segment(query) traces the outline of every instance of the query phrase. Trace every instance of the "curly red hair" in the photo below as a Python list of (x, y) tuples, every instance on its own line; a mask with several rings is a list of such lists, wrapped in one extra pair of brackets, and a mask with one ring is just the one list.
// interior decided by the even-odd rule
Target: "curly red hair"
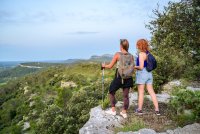
[(139, 39), (141, 40), (138, 40), (136, 44), (138, 49), (142, 52), (150, 51), (149, 50), (149, 48), (148, 41), (144, 39)]

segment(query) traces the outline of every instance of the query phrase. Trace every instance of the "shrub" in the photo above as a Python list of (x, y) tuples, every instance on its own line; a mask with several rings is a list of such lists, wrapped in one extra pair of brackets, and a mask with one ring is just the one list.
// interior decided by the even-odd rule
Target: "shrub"
[(192, 91), (184, 89), (175, 89), (178, 91), (173, 93), (174, 97), (170, 100), (170, 106), (176, 111), (176, 115), (175, 119), (180, 125), (184, 125), (189, 123), (191, 122), (198, 121), (199, 123), (200, 119), (200, 91)]
[(128, 120), (124, 125), (122, 128), (116, 128), (115, 130), (116, 134), (118, 132), (125, 132), (134, 131), (138, 131), (140, 129), (145, 128), (145, 125), (143, 121), (139, 117), (133, 116), (129, 118), (128, 119)]
[(65, 108), (66, 107), (68, 102), (70, 99), (72, 95), (72, 91), (71, 90), (73, 89), (67, 88), (59, 88), (58, 91), (58, 95), (56, 101), (58, 106), (63, 107), (61, 108)]

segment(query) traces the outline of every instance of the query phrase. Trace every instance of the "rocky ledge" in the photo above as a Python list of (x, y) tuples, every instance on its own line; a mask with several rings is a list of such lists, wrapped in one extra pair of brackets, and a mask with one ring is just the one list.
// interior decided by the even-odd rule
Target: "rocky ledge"
[[(124, 118), (118, 115), (114, 116), (106, 114), (102, 109), (101, 106), (97, 106), (97, 107), (91, 109), (90, 114), (90, 118), (86, 124), (79, 130), (79, 134), (114, 134), (114, 131), (113, 131), (115, 127), (123, 127), (125, 120)], [(198, 123), (193, 123), (195, 124), (188, 125), (182, 128), (180, 128), (180, 127), (173, 130), (167, 130), (166, 132), (158, 133), (154, 130), (145, 128), (140, 130), (136, 132), (120, 132), (117, 134), (200, 134), (200, 124)], [(164, 103), (168, 103), (172, 96), (169, 95), (168, 92), (164, 92), (164, 93), (156, 95), (158, 99), (158, 101)], [(130, 106), (133, 106), (137, 104), (137, 100), (138, 94), (136, 93), (130, 93), (129, 96), (129, 101)], [(195, 91), (200, 89), (200, 87), (193, 87), (193, 85), (191, 89), (191, 87), (187, 87), (188, 91), (189, 90)], [(180, 86), (180, 82), (178, 81), (174, 81), (170, 84), (173, 85)], [(116, 107), (122, 107), (123, 103), (123, 102), (118, 101), (120, 102), (117, 102)], [(146, 95), (146, 99), (147, 97), (150, 101), (151, 99), (152, 98), (148, 95)]]
[[(114, 116), (106, 114), (102, 109), (101, 106), (97, 106), (97, 107), (91, 109), (90, 114), (90, 118), (88, 122), (79, 130), (79, 134), (114, 134), (113, 128), (118, 127), (123, 127), (123, 125), (124, 119), (120, 116), (118, 115)], [(158, 133), (151, 129), (143, 128), (145, 129), (140, 129), (139, 131), (135, 132), (120, 132), (116, 134), (200, 134), (200, 124), (198, 123), (193, 123), (195, 124), (188, 125), (182, 128), (180, 128), (180, 127), (173, 130), (167, 130), (166, 132)]]
[(90, 114), (90, 118), (88, 122), (79, 130), (79, 134), (111, 134), (115, 133), (111, 130), (115, 127), (122, 127), (121, 123), (123, 122), (123, 117), (117, 115), (115, 116), (109, 115), (104, 112), (104, 110), (102, 110), (101, 106), (97, 106), (97, 107), (91, 109)]
[(134, 132), (120, 132), (116, 134), (200, 134), (200, 124), (196, 123), (193, 124), (189, 125), (188, 125), (182, 128), (180, 128), (180, 127), (173, 130), (168, 130), (165, 132), (160, 133), (156, 133), (154, 130), (150, 129), (145, 129), (147, 128), (143, 129), (138, 130), (140, 131)]

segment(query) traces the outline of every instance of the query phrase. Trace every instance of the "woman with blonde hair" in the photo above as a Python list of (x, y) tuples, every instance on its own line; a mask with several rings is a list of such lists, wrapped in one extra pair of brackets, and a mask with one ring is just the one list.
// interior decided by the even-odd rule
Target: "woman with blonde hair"
[(115, 77), (111, 83), (110, 86), (109, 93), (111, 105), (112, 108), (109, 110), (105, 111), (105, 113), (113, 115), (116, 115), (116, 111), (115, 106), (116, 103), (115, 94), (118, 89), (121, 88), (123, 89), (123, 98), (124, 104), (123, 109), (120, 113), (120, 115), (127, 119), (127, 110), (129, 106), (129, 99), (128, 95), (129, 93), (129, 89), (133, 87), (133, 80), (131, 71), (130, 74), (131, 74), (129, 78), (123, 79), (123, 75), (122, 77), (120, 71), (122, 69), (121, 67), (127, 65), (131, 67), (133, 72), (134, 62), (133, 55), (131, 55), (128, 51), (129, 47), (129, 43), (128, 40), (124, 39), (121, 39), (120, 42), (120, 52), (117, 52), (114, 56), (112, 60), (109, 64), (102, 64), (102, 67), (105, 68), (111, 69), (117, 62), (118, 64), (116, 71)]
[(144, 90), (146, 84), (146, 88), (152, 99), (155, 109), (155, 113), (156, 115), (160, 115), (158, 103), (156, 95), (153, 88), (153, 77), (152, 72), (148, 72), (146, 68), (147, 66), (147, 58), (149, 51), (149, 46), (147, 40), (143, 39), (139, 39), (141, 40), (138, 40), (136, 46), (138, 50), (139, 54), (137, 59), (136, 66), (133, 68), (137, 70), (136, 73), (136, 82), (138, 89), (138, 107), (135, 112), (140, 115), (143, 114), (142, 110), (144, 98)]

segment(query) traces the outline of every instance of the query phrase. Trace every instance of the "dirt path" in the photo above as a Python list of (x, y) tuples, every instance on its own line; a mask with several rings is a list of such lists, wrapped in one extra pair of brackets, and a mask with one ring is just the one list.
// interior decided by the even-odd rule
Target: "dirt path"
[(125, 122), (125, 124), (130, 122), (132, 119), (133, 118), (137, 118), (141, 119), (144, 123), (145, 124), (145, 128), (149, 128), (155, 130), (157, 132), (163, 132), (169, 129), (173, 129), (177, 127), (177, 124), (171, 119), (172, 117), (172, 111), (169, 109), (167, 104), (163, 103), (159, 103), (159, 106), (161, 114), (162, 115), (158, 116), (154, 113), (154, 108), (152, 102), (146, 99), (144, 102), (143, 109), (143, 115), (138, 115), (134, 112), (134, 108), (135, 110), (137, 106), (133, 107), (133, 106), (130, 107), (128, 111), (128, 118)]

